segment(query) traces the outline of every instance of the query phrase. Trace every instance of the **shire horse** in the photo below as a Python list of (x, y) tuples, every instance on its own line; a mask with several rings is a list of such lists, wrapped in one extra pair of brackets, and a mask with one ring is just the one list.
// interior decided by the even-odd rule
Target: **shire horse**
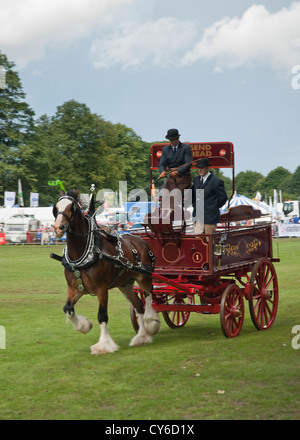
[[(65, 270), (65, 276), (67, 283), (67, 300), (63, 308), (64, 312), (73, 325), (74, 329), (85, 334), (93, 327), (91, 323), (85, 316), (75, 314), (74, 306), (83, 294), (91, 294), (97, 296), (99, 304), (98, 319), (100, 326), (100, 337), (98, 342), (90, 347), (92, 354), (113, 353), (119, 348), (108, 333), (108, 316), (107, 312), (108, 300), (108, 290), (118, 287), (135, 308), (139, 324), (139, 331), (130, 342), (131, 346), (148, 344), (152, 342), (152, 335), (156, 334), (160, 326), (158, 314), (152, 307), (152, 277), (144, 274), (143, 270), (139, 271), (131, 270), (132, 266), (154, 270), (154, 257), (149, 247), (141, 238), (128, 234), (109, 234), (105, 229), (99, 228), (93, 218), (84, 215), (78, 202), (78, 193), (74, 191), (69, 191), (61, 196), (53, 209), (55, 220), (54, 227), (56, 235), (60, 239), (66, 232), (66, 244), (62, 260)], [(134, 292), (133, 286), (135, 279), (145, 293), (145, 306), (140, 298)], [(117, 265), (121, 261), (126, 263), (122, 265)]]

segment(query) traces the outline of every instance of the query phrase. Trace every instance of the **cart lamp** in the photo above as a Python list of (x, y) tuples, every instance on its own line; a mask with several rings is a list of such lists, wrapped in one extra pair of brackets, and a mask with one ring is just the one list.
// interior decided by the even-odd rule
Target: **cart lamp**
[(159, 158), (160, 158), (162, 154), (162, 150), (161, 152), (160, 150), (156, 152), (156, 157)]
[(225, 149), (221, 149), (219, 152), (220, 156), (222, 156), (222, 157), (227, 155), (227, 153)]
[(216, 244), (214, 247), (214, 255), (218, 256), (225, 255), (225, 250), (226, 246), (225, 245), (221, 243), (222, 244)]

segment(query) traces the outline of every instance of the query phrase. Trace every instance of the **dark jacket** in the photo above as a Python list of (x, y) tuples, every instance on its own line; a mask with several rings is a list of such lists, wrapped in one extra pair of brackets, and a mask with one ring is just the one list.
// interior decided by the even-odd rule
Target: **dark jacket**
[(180, 177), (185, 174), (190, 170), (192, 164), (193, 158), (191, 146), (183, 143), (179, 142), (178, 148), (176, 154), (174, 155), (172, 145), (167, 145), (163, 147), (162, 154), (159, 166), (159, 172), (161, 173), (167, 169), (176, 168), (182, 165), (189, 164), (178, 169), (178, 173)]
[[(219, 209), (225, 204), (228, 199), (225, 189), (223, 180), (216, 176), (211, 172), (210, 176), (207, 179), (203, 186), (204, 192), (204, 224), (217, 224), (220, 220), (220, 213)], [(200, 197), (200, 191), (196, 192), (197, 189), (200, 189), (200, 176), (196, 176), (193, 181), (192, 192), (193, 217), (196, 218), (196, 200), (197, 196)]]

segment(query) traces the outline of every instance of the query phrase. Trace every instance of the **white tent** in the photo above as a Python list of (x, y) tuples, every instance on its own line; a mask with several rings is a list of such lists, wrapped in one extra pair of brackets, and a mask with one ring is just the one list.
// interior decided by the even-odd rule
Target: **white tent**
[[(262, 215), (270, 215), (271, 211), (269, 205), (263, 202), (251, 199), (243, 195), (238, 194), (234, 194), (234, 195), (230, 202), (230, 207), (241, 205), (249, 205), (253, 207), (254, 209), (258, 209), (260, 210)], [(228, 202), (225, 206), (225, 210), (223, 206), (222, 210), (223, 212), (226, 210), (228, 205)]]

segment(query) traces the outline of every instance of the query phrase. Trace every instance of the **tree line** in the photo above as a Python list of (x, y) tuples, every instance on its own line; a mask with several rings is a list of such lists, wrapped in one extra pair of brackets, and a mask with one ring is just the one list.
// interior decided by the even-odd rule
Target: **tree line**
[[(149, 158), (150, 144), (142, 140), (132, 129), (120, 123), (114, 124), (105, 120), (103, 116), (92, 113), (86, 105), (73, 100), (68, 101), (57, 107), (55, 115), (51, 116), (46, 115), (36, 118), (34, 112), (26, 102), (26, 97), (17, 71), (13, 62), (9, 61), (6, 55), (0, 52), (0, 65), (5, 72), (5, 86), (0, 88), (0, 206), (4, 204), (4, 191), (17, 191), (18, 179), (21, 179), (25, 206), (29, 205), (30, 192), (39, 192), (39, 206), (49, 206), (57, 199), (58, 189), (48, 185), (48, 181), (61, 180), (66, 189), (79, 188), (81, 192), (88, 193), (91, 183), (95, 184), (97, 190), (107, 188), (118, 190), (119, 180), (127, 181), (128, 191), (135, 188), (145, 188), (149, 183)], [(284, 198), (296, 199), (300, 194), (300, 165), (293, 174), (283, 167), (276, 168), (265, 177), (259, 173), (251, 171), (240, 172), (235, 179), (235, 189), (239, 193), (253, 198), (258, 190), (264, 198), (273, 195), (273, 189), (281, 189)], [(231, 194), (232, 183), (230, 178), (224, 176), (221, 170), (215, 170), (224, 180), (227, 192)]]

